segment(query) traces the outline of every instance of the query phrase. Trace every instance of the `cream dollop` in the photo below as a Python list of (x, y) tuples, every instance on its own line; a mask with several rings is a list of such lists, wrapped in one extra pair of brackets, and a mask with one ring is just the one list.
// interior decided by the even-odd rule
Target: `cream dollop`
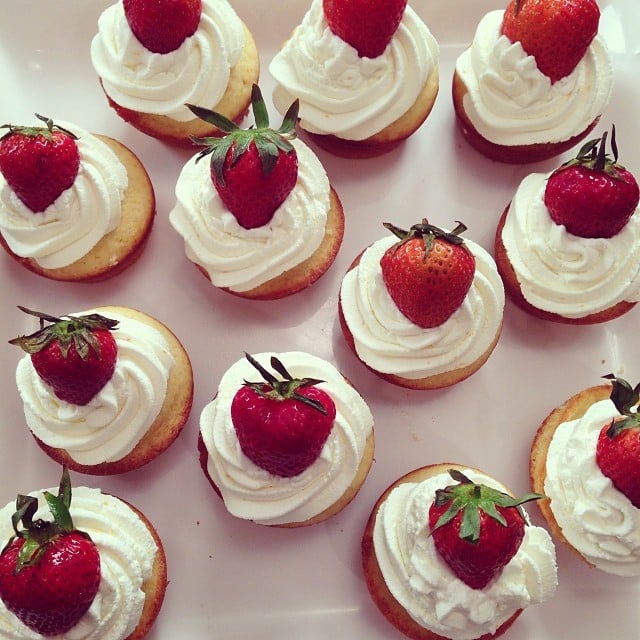
[[(417, 623), (438, 634), (453, 640), (469, 640), (492, 633), (518, 610), (551, 598), (557, 586), (557, 576), (555, 548), (549, 535), (543, 528), (530, 525), (525, 528), (525, 536), (516, 554), (497, 577), (482, 590), (473, 589), (458, 579), (436, 550), (428, 525), (428, 512), (437, 490), (453, 483), (446, 472), (417, 483), (404, 483), (395, 488), (381, 505), (376, 517), (373, 536), (375, 553), (386, 584), (394, 597)], [(488, 476), (468, 469), (463, 471), (471, 480), (506, 491), (504, 487)]]
[(418, 379), (457, 369), (472, 364), (488, 349), (501, 329), (504, 306), (504, 288), (492, 257), (479, 245), (467, 239), (465, 243), (476, 258), (476, 271), (471, 288), (461, 307), (442, 325), (427, 330), (414, 324), (401, 313), (388, 292), (382, 277), (380, 261), (385, 251), (398, 240), (393, 236), (388, 236), (376, 242), (365, 250), (358, 265), (345, 275), (340, 292), (340, 298), (344, 319), (354, 338), (356, 352), (360, 359), (376, 371), (397, 375), (410, 379)]
[(87, 405), (80, 406), (59, 399), (37, 373), (28, 354), (19, 361), (16, 372), (17, 387), (23, 402), (27, 424), (35, 436), (51, 447), (65, 449), (76, 462), (89, 465), (120, 460), (131, 452), (153, 423), (164, 403), (168, 381), (174, 360), (165, 338), (154, 328), (142, 322), (110, 311), (107, 315), (120, 322), (113, 333), (118, 349), (115, 371), (111, 379)]
[(321, 134), (332, 134), (349, 140), (362, 140), (380, 131), (404, 114), (415, 102), (431, 74), (437, 69), (439, 58), (439, 47), (433, 35), (411, 7), (407, 7), (399, 28), (384, 53), (376, 58), (361, 58), (353, 47), (331, 32), (324, 14), (321, 0), (313, 0), (310, 8), (293, 34), (271, 61), (269, 69), (277, 84), (273, 96), (274, 104), (283, 114), (296, 97), (300, 100), (301, 127), (308, 131)]
[(465, 111), (477, 131), (485, 138), (494, 143), (504, 145), (523, 145), (564, 141), (584, 131), (603, 111), (610, 100), (613, 76), (610, 56), (602, 37), (596, 36), (582, 59), (571, 74), (552, 84), (549, 78), (539, 71), (534, 58), (526, 54), (519, 42), (513, 43), (500, 32), (503, 10), (488, 12), (479, 23), (471, 46), (458, 57), (455, 69), (468, 90), (463, 102)]
[(166, 116), (178, 121), (194, 120), (194, 116), (184, 104), (191, 103), (212, 108), (218, 103), (226, 91), (231, 69), (238, 62), (245, 44), (244, 25), (227, 0), (203, 0), (201, 18), (197, 31), (185, 40), (177, 50), (164, 54), (150, 52), (137, 39), (129, 27), (121, 1), (109, 7), (99, 17), (97, 35), (93, 38), (90, 51), (92, 63), (109, 97), (122, 107), (139, 112)]
[(544, 203), (544, 193), (548, 174), (535, 173), (527, 176), (518, 187), (509, 208), (501, 237), (523, 294), (527, 301), (537, 308), (571, 318), (583, 317), (608, 308), (622, 301), (635, 302), (640, 301), (640, 254), (636, 249), (640, 243), (640, 215), (636, 212), (622, 230), (612, 238), (582, 238), (569, 233), (564, 226), (555, 224)]
[[(143, 522), (133, 510), (119, 499), (88, 487), (74, 487), (70, 510), (75, 526), (90, 535), (100, 553), (101, 579), (98, 593), (88, 611), (72, 629), (63, 635), (49, 636), (50, 640), (122, 640), (130, 635), (138, 624), (145, 599), (142, 583), (150, 577), (158, 548), (154, 539)], [(44, 640), (44, 636), (34, 632), (22, 623), (0, 600), (0, 636), (5, 640)], [(0, 540), (7, 541), (14, 533), (11, 524), (11, 517), (15, 510), (15, 503), (9, 503), (0, 510)], [(52, 520), (41, 491), (30, 494), (38, 497), (40, 508), (35, 517)], [(57, 494), (57, 489), (48, 489), (52, 494)]]
[(78, 136), (77, 144), (80, 160), (78, 173), (73, 184), (42, 212), (34, 213), (22, 202), (0, 173), (0, 232), (11, 250), (18, 256), (35, 259), (42, 268), (51, 269), (67, 266), (86, 255), (105, 235), (117, 227), (121, 218), (122, 202), (128, 183), (128, 175), (125, 167), (110, 148), (96, 137), (73, 124), (62, 122), (55, 122)]
[(297, 139), (292, 141), (298, 156), (298, 178), (294, 188), (267, 225), (251, 229), (242, 227), (220, 199), (211, 179), (208, 158), (197, 162), (197, 155), (188, 161), (181, 173), (176, 184), (176, 204), (169, 216), (170, 223), (183, 238), (187, 257), (207, 271), (213, 285), (240, 292), (252, 289), (296, 266), (311, 256), (318, 248), (324, 238), (330, 202), (330, 184), (326, 173), (318, 158), (304, 143)]
[(617, 490), (609, 478), (604, 475), (597, 464), (595, 453), (600, 430), (614, 418), (620, 415), (612, 401), (608, 399), (593, 403), (581, 418), (558, 425), (549, 446), (546, 464), (545, 494), (550, 498), (550, 507), (567, 541), (591, 563), (607, 573), (625, 576), (640, 576), (640, 509), (636, 508), (624, 494)]
[(277, 355), (293, 377), (308, 377), (323, 380), (318, 386), (329, 394), (336, 406), (336, 416), (332, 430), (317, 460), (299, 475), (289, 478), (276, 476), (259, 467), (246, 457), (240, 448), (230, 414), (231, 401), (245, 380), (260, 380), (260, 375), (247, 360), (243, 359), (231, 366), (221, 379), (216, 397), (201, 412), (200, 431), (209, 455), (207, 466), (208, 473), (220, 490), (227, 508), (234, 516), (266, 525), (302, 522), (322, 512), (342, 496), (354, 479), (373, 427), (373, 418), (367, 405), (358, 393), (331, 364), (315, 356), (299, 352), (288, 352), (279, 354), (264, 353), (253, 356), (268, 369), (270, 356)]

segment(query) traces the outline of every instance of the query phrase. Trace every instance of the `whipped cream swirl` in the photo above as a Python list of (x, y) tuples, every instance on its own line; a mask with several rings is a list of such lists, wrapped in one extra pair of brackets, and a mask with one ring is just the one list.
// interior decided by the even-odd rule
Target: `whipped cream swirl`
[(519, 42), (513, 43), (500, 32), (503, 14), (502, 10), (488, 12), (479, 23), (472, 44), (456, 61), (456, 71), (468, 90), (463, 102), (465, 111), (476, 129), (484, 138), (496, 144), (512, 146), (564, 141), (584, 131), (603, 111), (610, 100), (613, 76), (610, 56), (602, 37), (596, 36), (582, 59), (571, 74), (552, 84), (549, 78), (539, 71), (534, 57), (527, 55)]
[(403, 115), (415, 102), (430, 76), (437, 68), (439, 60), (439, 46), (430, 31), (411, 7), (407, 7), (397, 32), (383, 54), (375, 58), (360, 58), (356, 49), (331, 32), (324, 14), (321, 0), (313, 0), (311, 7), (291, 37), (273, 59), (268, 69), (277, 83), (272, 100), (278, 109), (283, 114), (296, 97), (300, 100), (301, 127), (313, 133), (332, 134), (348, 140), (362, 140), (380, 131)]
[(172, 226), (184, 238), (186, 256), (207, 271), (213, 285), (239, 292), (251, 290), (299, 264), (308, 258), (318, 249), (324, 238), (330, 202), (330, 184), (325, 171), (316, 155), (299, 139), (292, 140), (298, 156), (298, 177), (295, 187), (267, 225), (251, 229), (242, 227), (220, 199), (211, 179), (208, 158), (196, 162), (197, 155), (188, 161), (181, 173), (176, 184), (177, 202), (169, 217)]
[[(380, 507), (375, 520), (373, 539), (376, 556), (386, 584), (394, 597), (417, 623), (437, 634), (455, 640), (470, 640), (492, 633), (518, 610), (551, 598), (557, 586), (555, 548), (549, 534), (543, 528), (530, 525), (525, 527), (525, 536), (516, 554), (497, 577), (482, 590), (473, 589), (457, 578), (435, 548), (428, 524), (428, 512), (437, 490), (451, 484), (451, 478), (444, 472), (418, 483), (407, 482), (395, 487)], [(468, 469), (463, 471), (471, 480), (506, 491), (504, 487), (488, 476)]]
[(414, 324), (401, 313), (388, 292), (384, 283), (379, 262), (387, 249), (397, 242), (397, 238), (390, 235), (376, 242), (364, 251), (358, 265), (346, 274), (341, 285), (340, 300), (345, 321), (354, 338), (356, 352), (360, 359), (376, 371), (397, 375), (410, 379), (418, 379), (467, 366), (476, 361), (490, 346), (501, 329), (504, 305), (504, 289), (492, 257), (479, 245), (467, 239), (465, 243), (476, 259), (476, 271), (472, 285), (461, 307), (444, 323), (436, 328), (424, 329)]
[(68, 266), (90, 252), (103, 236), (116, 228), (120, 222), (124, 193), (128, 185), (128, 177), (126, 169), (111, 149), (101, 140), (73, 124), (62, 122), (56, 123), (78, 136), (77, 144), (80, 160), (78, 173), (73, 184), (42, 212), (35, 213), (22, 202), (0, 173), (0, 232), (11, 250), (18, 256), (35, 259), (42, 268), (52, 269)]
[(555, 224), (543, 202), (548, 174), (535, 173), (528, 176), (521, 182), (510, 205), (501, 237), (524, 296), (534, 307), (570, 318), (579, 318), (607, 309), (622, 301), (635, 302), (640, 301), (640, 254), (636, 249), (640, 243), (640, 215), (636, 212), (622, 230), (612, 238), (582, 238), (569, 233), (563, 225)]
[(266, 525), (303, 522), (321, 513), (341, 497), (354, 480), (373, 426), (373, 418), (367, 405), (358, 393), (331, 364), (315, 356), (299, 352), (287, 352), (279, 354), (264, 353), (253, 356), (267, 368), (271, 356), (276, 354), (293, 377), (308, 377), (323, 380), (318, 386), (329, 394), (336, 406), (336, 416), (333, 427), (318, 459), (302, 473), (290, 478), (276, 476), (259, 467), (246, 457), (240, 448), (230, 414), (231, 401), (245, 380), (257, 380), (260, 376), (249, 362), (243, 359), (231, 366), (221, 379), (216, 398), (201, 411), (200, 431), (209, 454), (207, 469), (208, 473), (221, 492), (228, 511), (235, 516)]
[(90, 51), (92, 63), (108, 95), (120, 106), (139, 112), (166, 116), (177, 121), (191, 121), (195, 118), (185, 104), (190, 103), (212, 108), (221, 100), (227, 88), (231, 69), (238, 62), (245, 44), (244, 25), (227, 0), (203, 0), (201, 20), (195, 33), (186, 39), (177, 50), (164, 54), (154, 53), (146, 49), (131, 31), (121, 1), (109, 7), (99, 17), (97, 35), (93, 38)]
[[(150, 577), (158, 548), (154, 539), (143, 522), (135, 512), (119, 499), (88, 487), (74, 487), (70, 511), (75, 525), (79, 529), (88, 533), (96, 545), (100, 556), (101, 576), (99, 590), (89, 609), (76, 625), (62, 636), (48, 636), (53, 640), (121, 640), (131, 634), (139, 622), (145, 598), (142, 588), (144, 581)], [(0, 636), (5, 640), (44, 640), (43, 636), (28, 628), (0, 602)], [(15, 503), (9, 503), (0, 510), (0, 540), (7, 541), (14, 534), (11, 524), (11, 517), (15, 510)], [(36, 518), (51, 519), (42, 492), (34, 492), (40, 506)], [(50, 492), (57, 495), (57, 488), (51, 488)]]
[(153, 423), (160, 411), (165, 399), (169, 375), (175, 362), (165, 338), (154, 328), (142, 322), (109, 310), (102, 313), (120, 322), (113, 333), (118, 349), (115, 370), (110, 380), (87, 405), (80, 406), (59, 399), (40, 377), (33, 366), (29, 354), (19, 361), (16, 372), (17, 387), (24, 404), (26, 422), (35, 436), (51, 447), (64, 449), (77, 463), (90, 465), (120, 460), (131, 452)]

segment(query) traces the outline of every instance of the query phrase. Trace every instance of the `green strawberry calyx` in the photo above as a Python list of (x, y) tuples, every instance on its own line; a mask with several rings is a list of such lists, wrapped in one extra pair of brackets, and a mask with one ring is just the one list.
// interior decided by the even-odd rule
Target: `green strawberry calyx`
[(439, 517), (432, 532), (447, 524), (461, 512), (461, 524), (458, 537), (476, 545), (480, 538), (480, 511), (485, 513), (503, 526), (507, 526), (507, 522), (501, 513), (497, 510), (497, 506), (507, 508), (512, 507), (517, 508), (526, 524), (527, 520), (521, 507), (524, 503), (543, 498), (543, 494), (529, 493), (518, 499), (494, 488), (473, 482), (459, 470), (449, 468), (449, 474), (458, 484), (436, 490), (434, 503), (438, 507), (449, 505), (448, 509)]
[(637, 410), (637, 406), (640, 399), (640, 383), (634, 388), (624, 379), (611, 374), (608, 374), (602, 377), (612, 381), (612, 386), (610, 398), (623, 418), (616, 417), (612, 420), (606, 433), (609, 438), (613, 439), (623, 431), (628, 429), (640, 427), (640, 416)]
[(436, 238), (440, 238), (454, 245), (464, 245), (464, 240), (460, 235), (468, 228), (462, 222), (456, 221), (457, 225), (452, 231), (446, 231), (436, 226), (429, 224), (426, 218), (421, 223), (415, 224), (407, 231), (398, 227), (393, 224), (388, 222), (384, 222), (383, 226), (394, 234), (401, 241), (395, 245), (397, 249), (403, 244), (415, 238), (423, 238), (425, 246), (425, 260), (432, 247)]
[(254, 84), (252, 88), (251, 100), (255, 123), (249, 129), (241, 129), (237, 124), (221, 114), (208, 109), (191, 104), (186, 105), (197, 117), (215, 126), (227, 134), (223, 137), (207, 137), (203, 138), (192, 136), (191, 141), (205, 147), (198, 155), (197, 160), (209, 155), (212, 170), (220, 184), (224, 186), (224, 166), (228, 151), (233, 148), (230, 166), (233, 166), (246, 151), (253, 141), (257, 149), (261, 162), (263, 172), (266, 176), (272, 171), (279, 157), (279, 150), (289, 154), (294, 148), (290, 141), (296, 137), (295, 127), (298, 119), (299, 101), (295, 100), (286, 113), (280, 127), (276, 130), (269, 126), (269, 118), (265, 103), (258, 85)]
[(61, 132), (76, 141), (79, 137), (72, 132), (54, 123), (52, 119), (37, 113), (34, 115), (46, 125), (44, 127), (28, 126), (21, 126), (9, 124), (0, 125), (0, 128), (10, 130), (2, 137), (4, 138), (13, 134), (19, 134), (28, 137), (34, 137), (41, 136), (49, 141), (53, 141), (53, 133), (56, 131)]

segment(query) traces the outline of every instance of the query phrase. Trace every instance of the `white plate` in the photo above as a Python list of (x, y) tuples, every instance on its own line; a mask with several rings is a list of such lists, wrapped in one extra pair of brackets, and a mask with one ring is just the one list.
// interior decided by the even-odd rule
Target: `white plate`
[[(359, 547), (362, 530), (374, 500), (391, 481), (413, 468), (432, 462), (454, 461), (483, 468), (519, 492), (528, 491), (528, 451), (536, 428), (550, 409), (611, 371), (639, 381), (638, 310), (604, 326), (568, 327), (535, 320), (508, 303), (502, 339), (488, 363), (470, 379), (448, 390), (410, 393), (379, 380), (356, 361), (343, 342), (336, 317), (336, 297), (342, 275), (357, 252), (384, 233), (383, 220), (410, 225), (427, 214), (432, 222), (446, 226), (459, 218), (469, 226), (468, 236), (490, 249), (497, 219), (521, 178), (532, 170), (551, 170), (555, 161), (527, 167), (503, 166), (481, 158), (466, 145), (455, 128), (449, 85), (455, 58), (471, 38), (479, 18), (488, 10), (505, 6), (500, 1), (414, 0), (413, 4), (442, 44), (441, 90), (433, 112), (421, 130), (400, 149), (380, 159), (352, 162), (318, 152), (345, 207), (347, 223), (345, 241), (334, 266), (314, 287), (291, 298), (272, 302), (247, 302), (214, 289), (184, 257), (182, 242), (167, 223), (176, 176), (190, 153), (172, 149), (131, 129), (108, 108), (89, 61), (88, 50), (98, 16), (109, 0), (4, 0), (0, 34), (0, 121), (29, 121), (35, 111), (119, 138), (141, 156), (155, 184), (159, 214), (147, 248), (137, 264), (111, 281), (89, 285), (50, 282), (25, 271), (4, 254), (0, 258), (0, 359), (0, 506), (22, 492), (58, 483), (59, 468), (42, 454), (28, 433), (13, 375), (20, 353), (6, 340), (34, 329), (34, 322), (16, 309), (16, 304), (60, 314), (104, 303), (138, 307), (166, 322), (180, 336), (192, 358), (196, 383), (193, 413), (182, 435), (166, 453), (145, 468), (121, 477), (99, 478), (75, 475), (75, 483), (101, 487), (136, 503), (156, 525), (167, 547), (170, 581), (165, 604), (151, 636), (156, 640), (214, 637), (218, 639), (401, 639), (369, 600), (360, 569)], [(309, 351), (335, 363), (351, 379), (371, 405), (376, 423), (376, 462), (359, 496), (343, 513), (324, 524), (301, 530), (270, 529), (232, 518), (209, 487), (198, 465), (196, 441), (200, 411), (215, 391), (220, 375), (243, 353), (271, 349)], [(613, 577), (589, 568), (563, 549), (558, 549), (560, 587), (554, 600), (525, 611), (509, 634), (519, 640), (549, 640), (561, 637), (595, 640), (612, 637), (612, 623), (620, 639), (638, 638), (640, 581)], [(600, 131), (616, 122), (623, 163), (640, 174), (639, 88), (640, 10), (636, 0), (601, 0), (602, 30), (612, 50), (615, 72), (614, 100), (602, 117)], [(267, 97), (273, 84), (267, 69), (272, 54), (305, 12), (308, 0), (234, 0), (233, 5), (255, 35), (262, 57), (262, 85)], [(539, 524), (536, 507), (528, 508)]]

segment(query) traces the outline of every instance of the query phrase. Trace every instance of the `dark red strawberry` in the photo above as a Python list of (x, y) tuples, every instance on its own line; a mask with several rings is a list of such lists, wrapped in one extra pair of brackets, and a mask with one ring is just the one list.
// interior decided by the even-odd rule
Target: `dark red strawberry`
[(165, 54), (178, 49), (184, 41), (196, 31), (200, 21), (202, 9), (202, 0), (123, 0), (124, 12), (130, 27), (135, 36), (146, 49), (155, 53)]
[(618, 151), (615, 135), (615, 127), (612, 127), (611, 145), (613, 154), (613, 160), (606, 152), (607, 131), (598, 139), (591, 140), (582, 147), (575, 158), (564, 164), (549, 176), (545, 190), (544, 201), (551, 217), (557, 224), (565, 226), (568, 232), (579, 237), (592, 238), (611, 238), (623, 229), (638, 206), (640, 195), (638, 184), (633, 175), (618, 162)]
[(222, 201), (243, 227), (249, 229), (263, 226), (271, 220), (275, 212), (286, 199), (296, 184), (298, 172), (297, 154), (289, 139), (294, 139), (298, 108), (298, 100), (293, 103), (285, 116), (281, 127), (277, 130), (270, 128), (267, 110), (259, 88), (254, 84), (252, 92), (252, 105), (256, 126), (244, 130), (222, 115), (194, 105), (187, 105), (195, 115), (215, 126), (227, 134), (223, 137), (193, 138), (194, 142), (205, 147), (199, 155), (198, 159), (211, 154), (211, 178)]
[(397, 30), (405, 11), (407, 0), (323, 0), (323, 8), (330, 30), (336, 35), (356, 49), (360, 57), (376, 58), (384, 52)]
[[(6, 545), (0, 556), (0, 597), (9, 611), (16, 615), (25, 625), (37, 633), (46, 636), (57, 636), (70, 630), (88, 610), (98, 591), (101, 577), (99, 555), (95, 545), (87, 533), (75, 529), (69, 510), (71, 499), (71, 487), (68, 473), (65, 467), (57, 496), (47, 492), (43, 493), (54, 521), (32, 520), (38, 508), (37, 498), (19, 495), (16, 502), (16, 511), (12, 519), (15, 535)], [(22, 529), (17, 529), (20, 521), (24, 524)]]
[(448, 471), (457, 484), (438, 490), (429, 511), (429, 525), (436, 550), (459, 579), (472, 588), (483, 589), (500, 573), (517, 552), (524, 537), (525, 519), (520, 504), (543, 497), (539, 494), (530, 494), (518, 499), (486, 485), (474, 483), (458, 470), (452, 469)]
[(54, 124), (52, 120), (36, 113), (37, 118), (45, 123), (45, 127), (2, 125), (10, 130), (0, 140), (0, 171), (19, 199), (34, 213), (42, 212), (73, 184), (78, 173), (80, 160), (78, 148), (76, 143), (77, 137), (73, 133)]
[(271, 366), (283, 379), (279, 379), (247, 353), (247, 358), (265, 379), (261, 382), (246, 382), (234, 396), (231, 406), (231, 417), (242, 450), (249, 459), (262, 468), (277, 476), (290, 477), (300, 474), (317, 459), (331, 431), (335, 419), (336, 411), (334, 402), (326, 392), (315, 386), (322, 381), (309, 378), (293, 378), (279, 359), (274, 356), (270, 359)]
[(460, 235), (466, 228), (461, 222), (452, 232), (446, 232), (424, 221), (419, 224), (413, 225), (408, 233), (389, 223), (384, 223), (385, 227), (400, 238), (400, 242), (389, 248), (382, 257), (380, 262), (384, 283), (391, 297), (401, 312), (413, 323), (423, 328), (431, 328), (443, 324), (462, 304), (472, 284), (475, 272), (475, 258), (465, 245)]
[(581, 60), (598, 31), (600, 13), (596, 0), (511, 0), (504, 13), (501, 31), (512, 42), (520, 42), (525, 52), (535, 58), (538, 69), (550, 79), (553, 83), (570, 74)]
[[(43, 381), (50, 385), (58, 398), (77, 405), (85, 405), (109, 382), (114, 372), (117, 354), (117, 345), (112, 333), (119, 322), (97, 314), (56, 317), (19, 307), (23, 311), (40, 318), (40, 329), (33, 334), (12, 339), (9, 343), (19, 346), (30, 355), (33, 366)], [(53, 324), (45, 326), (45, 321)]]
[(596, 461), (603, 474), (611, 480), (616, 488), (628, 498), (636, 508), (640, 508), (640, 417), (637, 412), (640, 398), (640, 384), (633, 389), (626, 380), (610, 374), (604, 377), (612, 381), (611, 399), (621, 415), (603, 426), (600, 432), (596, 449)]

